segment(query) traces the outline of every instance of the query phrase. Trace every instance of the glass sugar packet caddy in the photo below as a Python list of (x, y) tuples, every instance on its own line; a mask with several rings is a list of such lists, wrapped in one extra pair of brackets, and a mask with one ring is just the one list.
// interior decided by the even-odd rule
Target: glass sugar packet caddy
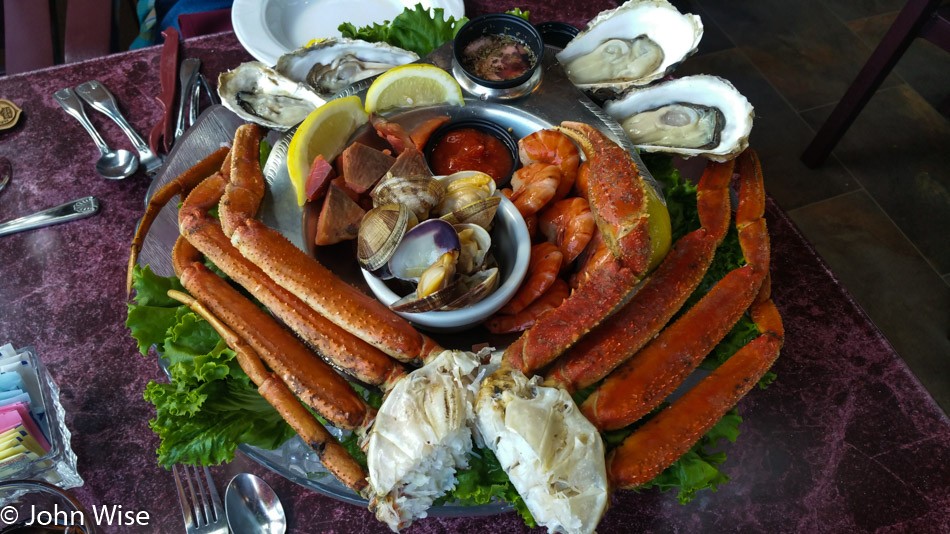
[(11, 344), (0, 346), (0, 480), (24, 479), (44, 481), (64, 489), (81, 486), (83, 482), (77, 471), (75, 455), (70, 446), (71, 434), (65, 424), (65, 412), (59, 400), (59, 389), (33, 347), (14, 349)]

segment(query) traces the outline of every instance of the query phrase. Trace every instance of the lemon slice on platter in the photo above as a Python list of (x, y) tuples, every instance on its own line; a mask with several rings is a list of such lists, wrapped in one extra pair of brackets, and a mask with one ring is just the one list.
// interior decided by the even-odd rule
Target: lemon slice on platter
[(439, 104), (464, 105), (463, 95), (460, 87), (451, 74), (436, 66), (427, 64), (410, 64), (392, 68), (381, 75), (370, 86), (366, 95), (365, 110), (370, 113), (386, 111), (395, 108), (406, 108)]
[(368, 122), (368, 115), (364, 110), (360, 99), (357, 95), (330, 101), (312, 112), (307, 117), (298, 127), (289, 144), (287, 156), (288, 173), (297, 194), (298, 205), (303, 206), (306, 201), (305, 184), (312, 162), (321, 154), (327, 162), (331, 162), (343, 151), (349, 138), (359, 127)]

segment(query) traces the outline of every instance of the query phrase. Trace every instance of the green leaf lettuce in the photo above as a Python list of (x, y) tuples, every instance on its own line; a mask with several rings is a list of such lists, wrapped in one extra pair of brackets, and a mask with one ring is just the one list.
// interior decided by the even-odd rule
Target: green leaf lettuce
[(421, 4), (417, 4), (412, 8), (406, 8), (391, 21), (386, 21), (382, 24), (375, 24), (358, 28), (350, 23), (342, 23), (338, 29), (344, 37), (360, 39), (371, 42), (385, 42), (391, 45), (412, 51), (422, 57), (444, 43), (454, 38), (456, 34), (468, 20), (465, 16), (458, 20), (451, 16), (445, 19), (443, 8), (434, 8), (432, 17)]
[(127, 323), (144, 355), (152, 343), (156, 344), (168, 365), (171, 383), (149, 382), (144, 393), (144, 398), (156, 406), (156, 416), (149, 425), (160, 437), (161, 443), (157, 452), (159, 463), (167, 467), (177, 463), (214, 465), (232, 460), (236, 449), (242, 443), (272, 449), (294, 436), (294, 431), (268, 402), (262, 398), (234, 358), (235, 353), (227, 347), (210, 325), (186, 307), (165, 295), (168, 289), (182, 289), (177, 279), (158, 277), (148, 267), (136, 268), (134, 274), (135, 302), (130, 304)]

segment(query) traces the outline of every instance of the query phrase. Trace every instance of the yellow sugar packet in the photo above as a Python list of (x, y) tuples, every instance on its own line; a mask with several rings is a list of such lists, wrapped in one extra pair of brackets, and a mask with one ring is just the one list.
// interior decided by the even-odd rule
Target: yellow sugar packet
[(26, 430), (21, 430), (21, 431), (6, 437), (0, 436), (0, 451), (4, 450), (20, 443), (28, 449), (41, 456), (47, 453)]
[(26, 463), (27, 464), (32, 463), (38, 459), (37, 455), (31, 451), (27, 450), (24, 452), (19, 452), (0, 461), (0, 479), (6, 478), (20, 471)]
[(29, 452), (35, 454), (26, 447), (21, 444), (17, 444), (8, 447), (0, 451), (0, 461), (20, 453)]

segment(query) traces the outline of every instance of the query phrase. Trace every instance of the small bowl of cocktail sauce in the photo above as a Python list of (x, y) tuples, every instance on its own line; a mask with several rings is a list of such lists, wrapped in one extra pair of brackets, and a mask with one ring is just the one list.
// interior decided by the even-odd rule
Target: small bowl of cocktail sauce
[(518, 159), (518, 150), (517, 143), (509, 131), (498, 124), (486, 119), (474, 118), (466, 118), (448, 122), (435, 130), (426, 144), (423, 151), (430, 169), (436, 175), (450, 175), (460, 171), (473, 170), (490, 175), (498, 186), (507, 183), (516, 167)]
[(544, 44), (540, 34), (531, 24), (519, 17), (508, 14), (487, 14), (471, 20), (458, 32), (454, 40), (453, 51), (455, 63), (461, 67), (464, 74), (474, 83), (487, 88), (501, 90), (515, 88), (538, 80), (531, 80), (540, 67), (544, 51)]

